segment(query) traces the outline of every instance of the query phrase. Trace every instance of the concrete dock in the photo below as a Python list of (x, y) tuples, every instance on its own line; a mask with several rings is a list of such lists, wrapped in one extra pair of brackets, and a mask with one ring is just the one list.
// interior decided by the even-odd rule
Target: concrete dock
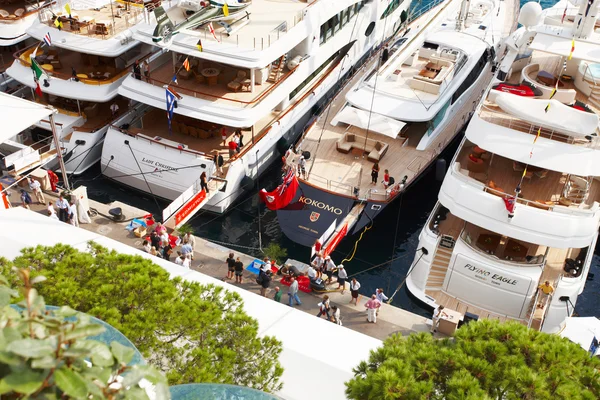
[[(380, 340), (384, 340), (393, 333), (401, 333), (405, 335), (417, 332), (429, 332), (431, 322), (428, 319), (394, 306), (383, 304), (378, 316), (376, 324), (367, 322), (365, 303), (372, 293), (363, 293), (359, 296), (358, 305), (349, 304), (351, 297), (347, 282), (344, 295), (339, 291), (334, 291), (327, 293), (332, 305), (337, 305), (340, 309), (343, 326)], [(120, 202), (105, 204), (89, 200), (90, 208), (97, 211), (89, 224), (80, 223), (80, 228), (97, 233), (138, 249), (142, 248), (143, 239), (137, 237), (125, 229), (131, 219), (143, 216), (150, 213)], [(246, 270), (243, 275), (243, 283), (237, 285), (234, 280), (226, 280), (227, 268), (225, 261), (231, 251), (236, 257), (240, 257), (245, 266), (249, 265), (256, 257), (251, 256), (222, 246), (199, 237), (195, 237), (194, 257), (191, 268), (202, 273), (245, 289), (258, 295), (261, 287), (255, 281), (256, 275)], [(302, 305), (294, 307), (316, 316), (319, 310), (318, 304), (324, 294), (298, 292)], [(275, 275), (266, 296), (273, 299), (275, 285), (279, 286), (283, 292), (282, 303), (287, 303), (288, 299), (286, 286), (279, 283), (281, 277)], [(119, 206), (125, 216), (125, 222), (115, 222), (109, 215), (108, 210)], [(46, 205), (32, 204), (29, 209), (47, 216)], [(12, 196), (13, 206), (17, 206), (19, 197), (18, 191), (14, 191)], [(46, 201), (55, 202), (56, 196), (45, 191)], [(338, 285), (334, 276), (334, 284), (330, 285), (330, 289), (335, 289)], [(308, 258), (300, 261), (309, 262)]]

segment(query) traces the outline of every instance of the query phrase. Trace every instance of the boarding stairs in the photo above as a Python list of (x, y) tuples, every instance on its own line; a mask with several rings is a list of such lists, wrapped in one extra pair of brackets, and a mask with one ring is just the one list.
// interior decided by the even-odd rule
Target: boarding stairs
[(336, 227), (333, 233), (327, 238), (323, 246), (324, 252), (323, 256), (330, 255), (334, 251), (341, 241), (351, 230), (357, 222), (362, 214), (366, 204), (365, 202), (360, 202), (354, 206), (350, 212)]
[(200, 179), (197, 180), (176, 199), (163, 210), (163, 225), (170, 229), (175, 230), (188, 221), (203, 207), (220, 191), (225, 187), (226, 181), (220, 178), (214, 177), (208, 179), (207, 184), (210, 193), (206, 194), (201, 188)]
[(438, 242), (433, 259), (426, 284), (426, 290), (438, 291), (442, 290), (442, 286), (445, 280), (446, 275), (452, 255), (453, 249), (455, 244), (455, 240), (452, 236), (446, 235), (442, 235)]
[(591, 89), (591, 93), (589, 97), (588, 98), (589, 103), (595, 107), (600, 109), (600, 81), (596, 81), (595, 79), (591, 78), (586, 74), (584, 74), (584, 80), (590, 85)]
[(283, 71), (287, 59), (287, 55), (283, 54), (282, 56), (271, 64), (269, 75), (267, 79), (267, 82), (272, 83), (276, 83), (279, 79)]
[(591, 187), (591, 183), (587, 178), (573, 175), (568, 175), (566, 183), (564, 187), (562, 197), (567, 199), (573, 203), (577, 205), (585, 203), (587, 199)]

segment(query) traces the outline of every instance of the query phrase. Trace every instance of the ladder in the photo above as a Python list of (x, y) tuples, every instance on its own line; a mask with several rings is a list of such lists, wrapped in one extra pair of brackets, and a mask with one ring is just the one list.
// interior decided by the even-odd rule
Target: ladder
[(285, 65), (286, 59), (287, 58), (286, 54), (283, 54), (280, 58), (272, 63), (271, 66), (268, 78), (267, 77), (267, 82), (274, 83), (276, 83), (279, 79)]
[(448, 268), (452, 255), (455, 242), (454, 237), (447, 235), (442, 235), (438, 243), (426, 283), (426, 290), (441, 290), (443, 285)]
[(583, 177), (573, 175), (569, 175), (563, 191), (563, 197), (569, 200), (575, 204), (580, 204), (584, 203), (587, 199), (591, 185), (588, 179)]

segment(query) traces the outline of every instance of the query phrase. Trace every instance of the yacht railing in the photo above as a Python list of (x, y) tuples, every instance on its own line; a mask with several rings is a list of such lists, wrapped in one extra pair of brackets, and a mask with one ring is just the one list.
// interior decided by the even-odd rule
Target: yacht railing
[[(32, 1), (26, 1), (26, 6), (20, 9), (24, 11), (20, 15), (10, 14), (6, 17), (0, 16), (0, 24), (8, 24), (17, 22), (21, 22), (21, 20), (39, 12), (43, 9), (48, 8), (56, 4), (56, 1), (50, 1), (39, 3)], [(15, 10), (19, 12), (19, 9)]]
[(350, 185), (328, 179), (318, 175), (311, 173), (308, 181), (313, 183), (324, 189), (344, 195), (353, 196), (354, 188)]
[(578, 138), (550, 129), (519, 119), (508, 114), (503, 111), (496, 110), (487, 105), (482, 105), (479, 112), (479, 117), (484, 120), (493, 124), (505, 127), (532, 135), (537, 135), (538, 129), (541, 129), (540, 137), (568, 144), (597, 149), (600, 145), (600, 137), (589, 136), (590, 139), (582, 138)]
[(461, 242), (478, 254), (486, 258), (495, 263), (500, 263), (504, 264), (508, 266), (517, 267), (533, 267), (542, 268), (546, 262), (545, 260), (540, 263), (529, 263), (525, 261), (521, 262), (513, 260), (509, 260), (503, 259), (495, 255), (490, 254), (468, 242), (465, 240), (465, 236), (470, 232), (465, 228), (463, 228), (459, 236)]
[[(593, 218), (598, 210), (598, 206), (590, 209), (580, 209), (572, 208), (558, 204), (548, 204), (522, 198), (523, 197), (519, 197), (515, 200), (518, 204), (522, 204), (531, 207), (548, 211), (577, 216)], [(476, 188), (492, 195), (502, 198), (514, 196), (514, 193), (510, 194), (490, 187), (472, 178), (465, 175), (460, 172), (460, 162), (455, 162), (451, 167), (451, 174), (458, 179), (472, 187)]]

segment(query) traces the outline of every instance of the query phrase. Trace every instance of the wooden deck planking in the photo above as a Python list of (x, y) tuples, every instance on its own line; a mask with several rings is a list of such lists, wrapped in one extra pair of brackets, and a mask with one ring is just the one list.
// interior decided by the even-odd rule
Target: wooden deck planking
[(494, 313), (474, 306), (448, 294), (442, 290), (435, 291), (427, 289), (426, 294), (434, 298), (437, 304), (443, 305), (451, 310), (458, 311), (463, 314), (467, 312), (477, 315), (481, 318), (498, 320), (502, 322), (509, 320), (513, 320), (522, 323), (526, 323), (526, 321)]

